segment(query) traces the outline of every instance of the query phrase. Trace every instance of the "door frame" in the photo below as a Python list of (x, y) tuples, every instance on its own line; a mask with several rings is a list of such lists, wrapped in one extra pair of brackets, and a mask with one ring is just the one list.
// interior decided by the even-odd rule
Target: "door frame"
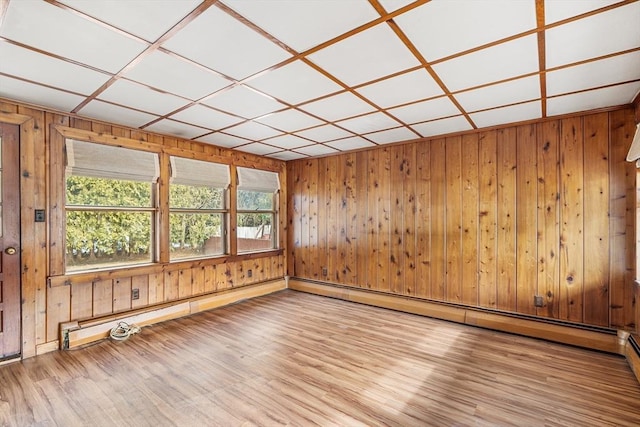
[[(35, 177), (24, 172), (26, 160), (25, 156), (26, 148), (35, 144), (35, 135), (43, 131), (36, 126), (35, 117), (15, 113), (0, 111), (0, 122), (11, 124), (19, 126), (19, 145), (20, 195), (21, 199), (20, 210), (20, 246), (22, 251), (20, 262), (20, 284), (22, 300), (20, 310), (21, 324), (21, 359), (36, 356), (36, 315), (36, 290), (38, 286), (34, 279), (34, 270), (46, 268), (46, 265), (25, 267), (25, 259), (34, 259), (34, 244), (28, 245), (23, 245), (24, 242), (34, 242), (35, 232), (33, 220), (35, 207), (30, 203), (24, 203), (23, 196), (25, 187), (28, 187)], [(44, 289), (46, 284), (41, 284)]]

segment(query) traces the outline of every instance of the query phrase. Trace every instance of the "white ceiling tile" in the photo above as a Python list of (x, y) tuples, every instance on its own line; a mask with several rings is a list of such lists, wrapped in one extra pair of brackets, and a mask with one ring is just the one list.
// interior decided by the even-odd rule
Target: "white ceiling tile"
[(287, 161), (299, 159), (308, 157), (302, 154), (289, 151), (283, 151), (281, 152), (280, 152), (268, 155), (268, 157), (275, 158), (280, 160)]
[(267, 145), (259, 143), (253, 143), (234, 148), (237, 150), (254, 154), (259, 155), (265, 155), (279, 151), (280, 149)]
[(615, 82), (623, 82), (640, 78), (640, 52), (633, 52), (628, 54), (588, 63), (547, 73), (546, 79), (547, 85), (547, 96), (571, 92), (605, 85)]
[(256, 117), (285, 108), (285, 105), (278, 102), (273, 99), (247, 87), (240, 85), (222, 92), (212, 97), (202, 102), (205, 104), (249, 119)]
[(555, 0), (551, 1), (546, 1), (544, 6), (545, 18), (545, 23), (549, 24), (594, 10), (617, 2), (620, 0), (582, 0), (578, 1), (574, 0)]
[(31, 51), (0, 40), (0, 58), (4, 58), (0, 63), (0, 72), (20, 77), (62, 89), (86, 95), (91, 94), (110, 78), (110, 75), (102, 73)]
[(380, 132), (371, 133), (364, 135), (369, 139), (379, 144), (385, 144), (417, 139), (421, 137), (405, 127), (400, 127), (398, 128), (392, 129)]
[(226, 4), (275, 37), (297, 51), (301, 52), (344, 33), (379, 17), (374, 8), (367, 1), (287, 0), (280, 0), (275, 2), (236, 0), (225, 0)]
[(168, 94), (153, 90), (145, 86), (125, 80), (119, 79), (98, 96), (99, 99), (148, 112), (161, 115), (167, 114), (187, 104), (190, 101)]
[(374, 147), (376, 145), (371, 142), (361, 137), (351, 137), (329, 142), (326, 144), (338, 150), (343, 151), (353, 150), (370, 147)]
[(96, 100), (90, 102), (78, 112), (80, 115), (85, 117), (99, 119), (111, 123), (137, 128), (158, 118), (157, 116), (125, 108), (100, 101), (94, 101)]
[(210, 130), (179, 122), (167, 119), (163, 119), (145, 128), (145, 130), (162, 134), (174, 136), (185, 139), (191, 139), (210, 132)]
[(274, 146), (279, 147), (285, 149), (293, 149), (299, 147), (310, 145), (310, 141), (304, 139), (293, 135), (283, 135), (277, 137), (266, 140), (264, 142)]
[(215, 132), (217, 133), (210, 134), (197, 139), (198, 141), (203, 142), (217, 146), (231, 148), (241, 145), (245, 145), (251, 141), (221, 132)]
[(519, 79), (496, 85), (489, 86), (474, 90), (455, 94), (456, 99), (467, 112), (511, 104), (540, 98), (540, 79), (538, 75)]
[(640, 89), (640, 82), (634, 82), (621, 85), (589, 91), (563, 96), (551, 98), (547, 99), (547, 111), (548, 115), (556, 115), (574, 112), (590, 110), (605, 107), (629, 104)]
[(535, 34), (469, 54), (434, 65), (433, 68), (450, 91), (455, 91), (525, 74), (539, 71), (538, 58), (537, 39)]
[(388, 110), (389, 113), (408, 124), (426, 121), (450, 116), (459, 115), (461, 112), (448, 97), (443, 97), (431, 100), (430, 100)]
[(387, 12), (392, 12), (405, 6), (411, 3), (415, 0), (379, 0), (380, 4), (384, 7)]
[(170, 116), (171, 119), (175, 119), (184, 122), (214, 130), (218, 130), (243, 121), (243, 119), (217, 111), (205, 106), (197, 104)]
[(410, 102), (433, 97), (444, 94), (441, 88), (429, 74), (426, 70), (420, 69), (412, 72), (403, 74), (399, 76), (359, 88), (357, 91), (382, 108), (386, 108)]
[(435, 0), (395, 18), (395, 21), (427, 60), (432, 61), (522, 32), (536, 28), (535, 1), (491, 0), (476, 1), (462, 0)]
[(334, 121), (373, 111), (375, 108), (358, 97), (349, 92), (345, 92), (338, 95), (328, 97), (318, 101), (303, 105), (299, 108), (329, 121)]
[(400, 123), (381, 112), (375, 112), (377, 113), (370, 114), (339, 122), (338, 125), (359, 134), (378, 131), (379, 130), (393, 128), (399, 126)]
[(413, 129), (417, 131), (424, 137), (448, 134), (472, 129), (472, 128), (467, 119), (463, 116), (458, 116), (416, 124), (411, 126)]
[(26, 82), (0, 75), (0, 97), (11, 99), (40, 106), (67, 112), (71, 111), (85, 99), (79, 96), (60, 91), (43, 86)]
[(351, 133), (332, 125), (324, 125), (298, 132), (295, 134), (309, 139), (310, 139), (316, 142), (324, 142), (341, 138), (347, 137), (353, 135)]
[(309, 59), (348, 85), (356, 85), (419, 65), (418, 61), (404, 44), (389, 27), (385, 22), (348, 38), (310, 55)]
[(545, 35), (546, 45), (546, 67), (553, 67), (633, 48), (640, 46), (640, 1), (621, 7), (547, 30)]
[(156, 51), (149, 55), (124, 74), (125, 77), (156, 88), (193, 100), (197, 100), (231, 84), (232, 82), (213, 73), (167, 54), (160, 51)]
[(518, 122), (528, 120), (541, 118), (541, 103), (537, 101), (495, 109), (472, 114), (469, 114), (471, 118), (478, 127), (487, 127), (501, 124)]
[(296, 104), (342, 90), (340, 86), (300, 60), (292, 63), (264, 74), (247, 82), (250, 86), (285, 102)]
[(261, 123), (266, 124), (286, 132), (292, 132), (298, 130), (307, 128), (321, 124), (323, 122), (303, 112), (291, 109), (280, 112), (276, 112), (255, 120)]
[(253, 140), (259, 140), (275, 136), (281, 134), (281, 132), (269, 127), (256, 122), (250, 121), (241, 124), (225, 130), (226, 133), (237, 136), (242, 137)]
[(296, 149), (295, 151), (310, 156), (319, 156), (323, 155), (334, 154), (338, 152), (338, 151), (330, 147), (324, 145), (318, 144), (308, 146)]
[(211, 7), (203, 13), (163, 45), (163, 47), (222, 73), (236, 79), (242, 79), (283, 61), (291, 57), (289, 53), (217, 7)]
[(0, 29), (0, 36), (31, 46), (111, 72), (117, 72), (146, 48), (146, 44), (109, 30), (97, 24), (43, 1), (11, 1)]
[(154, 0), (151, 8), (148, 0), (107, 1), (59, 0), (64, 4), (125, 31), (151, 42), (156, 40), (195, 8), (203, 0)]

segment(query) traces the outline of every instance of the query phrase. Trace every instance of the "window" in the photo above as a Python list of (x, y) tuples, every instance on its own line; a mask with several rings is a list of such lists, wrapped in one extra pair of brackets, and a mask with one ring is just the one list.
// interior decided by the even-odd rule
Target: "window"
[(273, 172), (238, 167), (237, 216), (237, 247), (239, 253), (268, 250), (277, 248), (276, 224), (277, 216), (277, 193), (280, 188), (278, 174)]
[(170, 256), (172, 260), (219, 255), (226, 253), (226, 226), (228, 214), (226, 199), (226, 191), (230, 183), (229, 166), (208, 162), (171, 156), (170, 213)]
[(159, 171), (158, 156), (153, 153), (67, 139), (66, 144), (66, 204), (66, 237), (65, 260), (67, 271), (73, 271), (152, 262), (154, 258), (154, 228), (156, 212), (155, 189)]

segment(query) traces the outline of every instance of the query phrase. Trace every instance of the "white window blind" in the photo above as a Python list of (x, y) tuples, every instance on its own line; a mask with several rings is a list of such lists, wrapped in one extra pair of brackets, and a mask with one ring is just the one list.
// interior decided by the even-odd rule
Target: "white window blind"
[(171, 183), (177, 184), (195, 186), (202, 186), (227, 189), (230, 184), (230, 173), (228, 165), (171, 156)]
[(66, 175), (72, 175), (99, 178), (116, 179), (149, 182), (155, 182), (159, 175), (159, 166), (158, 155), (154, 153), (118, 147), (82, 141), (67, 139), (66, 144), (67, 163), (66, 168)]
[(278, 173), (250, 168), (241, 167), (237, 167), (238, 183), (238, 189), (249, 191), (267, 192), (274, 193), (280, 189), (279, 177)]

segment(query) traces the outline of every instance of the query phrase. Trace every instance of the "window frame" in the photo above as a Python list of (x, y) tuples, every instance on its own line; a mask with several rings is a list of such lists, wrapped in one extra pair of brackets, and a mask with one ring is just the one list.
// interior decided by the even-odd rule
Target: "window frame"
[[(273, 193), (263, 192), (261, 193), (272, 194), (272, 209), (270, 210), (261, 209), (251, 210), (238, 208), (237, 199), (242, 189), (237, 189), (236, 196), (236, 235), (235, 237), (237, 250), (238, 254), (246, 254), (266, 252), (280, 249), (278, 228), (277, 225), (279, 222), (279, 190)], [(239, 216), (242, 214), (266, 214), (264, 213), (272, 214), (272, 219), (270, 240), (272, 244), (270, 248), (266, 249), (250, 250), (240, 250), (239, 247), (237, 228), (239, 227)]]

